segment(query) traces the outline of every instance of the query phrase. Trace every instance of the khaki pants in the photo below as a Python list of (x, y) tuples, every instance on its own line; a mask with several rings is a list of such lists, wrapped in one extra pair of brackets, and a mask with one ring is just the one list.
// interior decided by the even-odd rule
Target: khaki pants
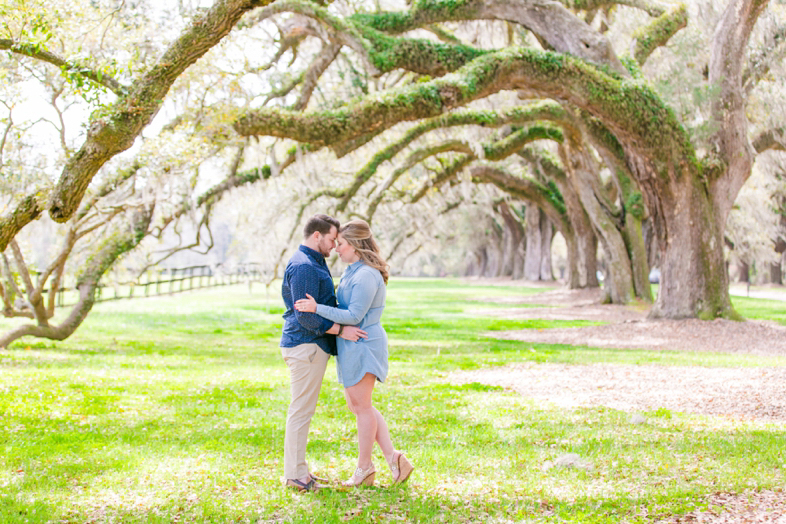
[(327, 363), (330, 356), (316, 344), (310, 343), (288, 348), (281, 347), (281, 353), (290, 371), (291, 387), (291, 400), (287, 415), (284, 451), (284, 467), (285, 479), (296, 479), (305, 477), (310, 473), (305, 457), (310, 423), (315, 411), (320, 390)]

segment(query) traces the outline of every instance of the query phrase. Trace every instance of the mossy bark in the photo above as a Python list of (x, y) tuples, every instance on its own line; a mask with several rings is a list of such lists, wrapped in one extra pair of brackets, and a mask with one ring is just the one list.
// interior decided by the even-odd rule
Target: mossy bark
[(723, 252), (723, 228), (719, 227), (716, 211), (713, 207), (711, 198), (697, 173), (692, 176), (684, 172), (683, 177), (684, 183), (672, 188), (671, 195), (661, 197), (663, 230), (659, 234), (661, 253), (661, 276), (658, 296), (649, 316), (656, 318), (700, 318), (704, 319), (721, 318), (740, 319), (731, 304), (728, 289), (729, 282)]
[(640, 65), (644, 63), (649, 56), (654, 50), (663, 45), (670, 40), (672, 36), (687, 25), (688, 18), (687, 9), (685, 4), (681, 4), (668, 12), (661, 15), (648, 25), (634, 32), (635, 47), (633, 52), (633, 56)]
[(541, 120), (551, 121), (557, 123), (563, 121), (565, 116), (564, 109), (557, 103), (550, 101), (542, 101), (522, 106), (496, 111), (464, 110), (456, 111), (420, 122), (407, 131), (404, 136), (376, 153), (368, 163), (358, 171), (353, 182), (345, 191), (343, 197), (336, 207), (337, 214), (345, 211), (349, 203), (359, 190), (376, 172), (379, 166), (385, 162), (390, 161), (400, 152), (424, 134), (434, 130), (458, 126), (475, 125), (485, 127), (498, 127), (508, 124), (526, 124)]
[(616, 304), (628, 304), (636, 295), (630, 257), (622, 233), (618, 217), (613, 216), (612, 204), (604, 198), (598, 175), (593, 167), (594, 163), (591, 152), (585, 144), (569, 140), (559, 148), (562, 162), (568, 172), (570, 180), (592, 224), (593, 228), (609, 259), (608, 264), (609, 274), (604, 284), (608, 291), (609, 300)]
[(40, 216), (46, 209), (47, 193), (35, 192), (24, 197), (16, 206), (11, 213), (3, 216), (0, 220), (0, 252), (4, 252), (10, 242), (23, 227)]
[[(382, 131), (399, 122), (432, 117), (504, 89), (521, 89), (533, 95), (563, 100), (595, 117), (614, 137), (641, 191), (659, 238), (662, 254), (662, 289), (652, 314), (668, 316), (731, 316), (720, 233), (733, 200), (750, 173), (752, 149), (748, 143), (739, 67), (744, 61), (744, 55), (751, 28), (767, 2), (763, 0), (732, 0), (727, 7), (720, 27), (715, 32), (709, 78), (721, 87), (721, 94), (714, 107), (715, 119), (720, 125), (709, 167), (701, 167), (689, 137), (673, 112), (646, 83), (609, 73), (569, 55), (522, 48), (510, 48), (481, 56), (447, 77), (368, 98), (347, 108), (321, 114), (296, 114), (271, 110), (246, 112), (234, 126), (243, 135), (265, 134), (325, 145), (337, 144)], [(614, 292), (622, 303), (635, 294), (628, 251), (615, 224), (604, 224), (597, 220), (594, 227), (612, 258)], [(588, 195), (581, 195), (582, 203), (591, 201)]]
[(608, 39), (557, 2), (545, 2), (538, 0), (498, 0), (491, 2), (480, 0), (420, 0), (413, 3), (408, 12), (383, 12), (355, 15), (350, 18), (358, 23), (389, 34), (399, 34), (440, 22), (475, 20), (497, 20), (513, 22), (524, 27), (536, 35), (548, 48), (582, 58), (589, 62), (605, 66), (624, 76), (627, 72), (616, 56)]

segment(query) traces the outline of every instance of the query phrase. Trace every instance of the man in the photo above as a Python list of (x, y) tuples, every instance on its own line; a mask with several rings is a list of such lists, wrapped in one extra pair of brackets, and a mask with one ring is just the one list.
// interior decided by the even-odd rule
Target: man
[(287, 486), (303, 491), (314, 491), (323, 486), (316, 481), (327, 482), (310, 473), (305, 457), (309, 427), (315, 411), (318, 397), (329, 357), (336, 354), (335, 334), (354, 342), (360, 337), (366, 338), (366, 332), (353, 326), (340, 326), (313, 313), (299, 312), (294, 309), (294, 303), (308, 294), (314, 297), (318, 303), (337, 307), (334, 284), (325, 259), (335, 247), (335, 243), (340, 225), (336, 219), (323, 214), (317, 214), (310, 218), (304, 228), (304, 241), (287, 264), (282, 285), (282, 295), (286, 308), (282, 338), (280, 344), (283, 357), (290, 371), (291, 400), (287, 415), (284, 456), (284, 467)]

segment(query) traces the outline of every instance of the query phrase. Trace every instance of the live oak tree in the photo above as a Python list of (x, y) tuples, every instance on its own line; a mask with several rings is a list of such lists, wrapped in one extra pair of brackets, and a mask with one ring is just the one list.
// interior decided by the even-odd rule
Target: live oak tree
[[(163, 106), (168, 93), (170, 103), (189, 102), (190, 90), (205, 95), (194, 80), (171, 92), (172, 84), (191, 66), (233, 28), (242, 14), (261, 4), (250, 2), (221, 2), (185, 23), (180, 35), (162, 46), (161, 35), (149, 31), (144, 5), (104, 9), (99, 4), (10, 2), (2, 5), (2, 75), (3, 133), (0, 142), (0, 168), (6, 212), (0, 219), (0, 247), (4, 279), (0, 290), (4, 316), (34, 319), (0, 336), (0, 348), (25, 335), (61, 340), (73, 334), (93, 306), (100, 279), (122, 257), (139, 246), (145, 239), (157, 237), (187, 214), (196, 215), (197, 244), (210, 245), (208, 224), (210, 208), (232, 188), (264, 179), (271, 173), (262, 169), (238, 170), (248, 141), (197, 126), (199, 110), (192, 111), (189, 119), (175, 118), (156, 140), (138, 140), (144, 128)], [(32, 234), (30, 223), (45, 213), (62, 225), (53, 241), (58, 245), (47, 262), (34, 263), (19, 245)], [(55, 291), (64, 283), (66, 271), (79, 293), (78, 301), (64, 318), (55, 318)], [(200, 166), (208, 160), (215, 163), (221, 157), (226, 180), (197, 194)], [(48, 108), (26, 106), (31, 91), (48, 101)], [(74, 124), (72, 114), (90, 106), (89, 120)], [(200, 70), (216, 86), (215, 71)], [(55, 130), (51, 143), (43, 138), (51, 128)], [(131, 154), (117, 156), (137, 142)], [(174, 246), (170, 253), (190, 246)]]
[[(45, 214), (62, 226), (63, 252), (43, 272), (56, 287), (74, 239), (89, 239), (77, 271), (81, 302), (61, 326), (48, 326), (51, 313), (40, 282), (17, 282), (13, 295), (24, 295), (36, 323), (3, 340), (26, 334), (59, 338), (70, 335), (89, 312), (99, 278), (121, 257), (191, 213), (201, 233), (208, 230), (211, 206), (236, 188), (289, 175), (306, 158), (354, 158), (360, 165), (347, 177), (313, 179), (324, 187), (304, 196), (309, 202), (324, 196), (335, 201), (335, 212), (372, 218), (386, 205), (385, 216), (403, 221), (407, 208), (464, 184), (495, 185), (539, 208), (564, 235), (569, 246), (571, 285), (594, 285), (594, 249), (599, 241), (610, 260), (610, 299), (620, 302), (647, 295), (641, 227), (651, 223), (660, 252), (662, 281), (653, 316), (688, 317), (732, 316), (722, 249), (725, 220), (758, 152), (780, 147), (778, 122), (750, 137), (745, 102), (766, 79), (775, 53), (748, 53), (750, 36), (762, 12), (776, 17), (766, 1), (730, 0), (714, 22), (706, 69), (708, 124), (700, 136), (688, 130), (682, 117), (642, 76), (641, 65), (686, 25), (689, 11), (683, 6), (636, 0), (614, 2), (423, 0), (389, 11), (351, 4), (321, 5), (302, 0), (218, 0), (206, 9), (181, 2), (182, 12), (156, 12), (154, 3), (122, 6), (41, 1), (4, 3), (0, 47), (3, 51), (4, 111), (0, 166), (4, 181), (15, 181), (0, 221), (0, 251), (21, 276), (26, 264), (17, 239), (31, 222)], [(26, 132), (15, 100), (33, 83), (43, 84), (57, 115), (49, 120), (59, 130), (59, 152), (33, 168), (22, 153)], [(647, 22), (624, 45), (631, 55), (618, 57), (611, 39), (630, 37), (605, 32), (623, 8), (646, 14)], [(208, 143), (209, 154), (156, 154), (183, 137)], [(91, 109), (81, 114), (81, 130), (66, 134), (63, 113), (82, 96)], [(221, 158), (220, 177), (207, 184), (196, 167), (212, 154)], [(393, 248), (429, 230), (425, 212), (410, 229), (402, 227)], [(486, 129), (481, 139), (467, 141), (449, 133), (464, 126)], [(507, 30), (504, 45), (490, 45), (487, 24)], [(465, 43), (448, 29), (474, 26), (476, 42)], [(252, 151), (272, 146), (268, 158), (251, 162)], [(779, 35), (777, 24), (761, 30), (760, 40)], [(406, 150), (409, 157), (394, 170), (386, 165)], [(506, 92), (518, 93), (519, 103), (503, 105)], [(478, 103), (495, 100), (490, 111), (479, 110)], [(301, 69), (281, 66), (285, 54), (296, 65)], [(15, 304), (8, 299), (4, 308), (13, 315)], [(143, 133), (156, 118), (155, 132)]]
[[(539, 17), (537, 22), (559, 20), (559, 26), (539, 25), (526, 17), (541, 10), (543, 2), (518, 2), (513, 10), (508, 3), (488, 7), (469, 2), (416, 2), (405, 12), (382, 12), (337, 18), (324, 9), (300, 2), (277, 2), (260, 17), (287, 11), (315, 20), (314, 33), (355, 50), (373, 75), (400, 68), (439, 78), (368, 96), (333, 110), (308, 112), (274, 109), (246, 109), (233, 126), (241, 135), (265, 135), (291, 138), (315, 148), (329, 146), (341, 152), (402, 122), (432, 118), (503, 90), (523, 90), (530, 96), (557, 99), (583, 112), (615, 140), (623, 164), (653, 224), (661, 257), (661, 286), (652, 317), (733, 317), (723, 251), (723, 230), (735, 197), (749, 175), (757, 150), (749, 135), (745, 111), (748, 42), (756, 21), (767, 7), (768, 1), (730, 0), (714, 28), (707, 71), (708, 81), (717, 90), (711, 104), (712, 130), (705, 143), (696, 145), (675, 113), (641, 76), (634, 59), (626, 59), (626, 70), (599, 32), (582, 41), (590, 26), (555, 2), (547, 3), (561, 15)], [(550, 51), (515, 45), (498, 51), (480, 51), (457, 44), (442, 44), (398, 36), (403, 32), (437, 23), (480, 18), (508, 20), (534, 32)], [(632, 58), (645, 56), (684, 25), (684, 6), (662, 14), (645, 34), (637, 35)], [(596, 224), (596, 232), (610, 227)]]

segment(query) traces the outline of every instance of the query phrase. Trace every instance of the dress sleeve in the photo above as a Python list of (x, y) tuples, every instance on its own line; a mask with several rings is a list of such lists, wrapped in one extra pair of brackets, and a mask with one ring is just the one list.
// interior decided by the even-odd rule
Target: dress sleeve
[[(306, 292), (315, 298), (320, 296), (320, 280), (319, 275), (313, 267), (304, 264), (295, 269), (290, 280), (290, 287), (293, 303), (299, 299), (306, 298)], [(322, 335), (333, 326), (333, 322), (315, 313), (302, 312), (294, 310), (296, 319), (303, 328), (318, 335)]]
[(359, 272), (355, 277), (351, 285), (349, 303), (347, 309), (341, 309), (318, 304), (316, 312), (319, 315), (336, 323), (347, 325), (356, 325), (360, 323), (366, 315), (372, 304), (378, 288), (378, 284), (372, 274), (365, 272), (361, 273)]

